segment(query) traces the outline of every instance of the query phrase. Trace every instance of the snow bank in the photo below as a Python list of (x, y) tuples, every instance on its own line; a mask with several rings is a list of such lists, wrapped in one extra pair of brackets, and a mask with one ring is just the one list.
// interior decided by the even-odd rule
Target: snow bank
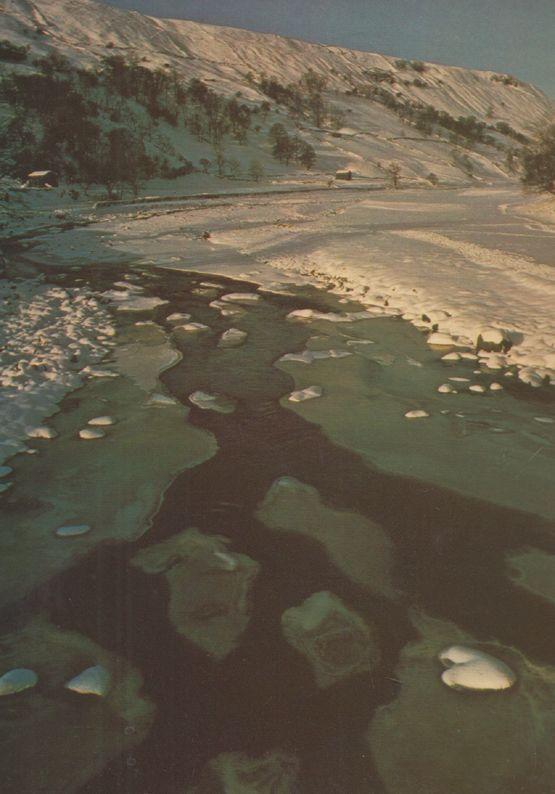
[(47, 428), (40, 426), (41, 421), (53, 413), (56, 405), (66, 394), (82, 385), (84, 376), (93, 373), (84, 369), (103, 358), (113, 345), (114, 330), (108, 313), (100, 304), (92, 292), (84, 287), (68, 289), (47, 285), (38, 279), (1, 282), (0, 290), (0, 462), (26, 449), (24, 441), (30, 437), (51, 438)]

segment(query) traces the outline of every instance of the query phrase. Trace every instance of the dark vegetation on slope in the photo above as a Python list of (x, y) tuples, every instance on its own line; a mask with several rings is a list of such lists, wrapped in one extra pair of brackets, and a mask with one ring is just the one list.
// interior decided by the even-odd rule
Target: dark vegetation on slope
[(534, 144), (522, 156), (523, 167), (523, 175), (522, 180), (524, 185), (555, 193), (555, 124), (551, 124), (541, 132)]
[[(168, 127), (186, 131), (209, 146), (214, 159), (200, 158), (199, 167), (206, 172), (213, 165), (219, 176), (239, 174), (242, 164), (226, 157), (224, 147), (226, 139), (245, 146), (252, 126), (258, 133), (270, 109), (269, 105), (244, 104), (238, 95), (230, 98), (220, 95), (195, 77), (186, 84), (170, 69), (149, 69), (136, 60), (112, 54), (102, 58), (99, 69), (76, 69), (59, 53), (52, 51), (47, 57), (33, 60), (34, 71), (13, 71), (0, 81), (0, 99), (10, 106), (11, 118), (0, 134), (0, 170), (22, 179), (33, 163), (58, 172), (66, 181), (105, 185), (110, 193), (126, 184), (136, 190), (142, 180), (154, 177), (173, 178), (199, 169), (175, 149), (168, 135)], [(315, 153), (311, 146), (296, 136), (290, 139), (285, 130), (274, 154), (281, 161), (298, 163), (309, 169), (315, 163)], [(252, 161), (248, 175), (257, 180), (264, 173), (259, 163)], [(8, 54), (13, 61), (14, 53), (10, 50)]]

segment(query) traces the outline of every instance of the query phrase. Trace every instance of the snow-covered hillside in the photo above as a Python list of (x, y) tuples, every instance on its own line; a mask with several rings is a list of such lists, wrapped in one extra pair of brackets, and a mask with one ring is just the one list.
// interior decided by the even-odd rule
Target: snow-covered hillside
[[(514, 133), (527, 134), (553, 113), (553, 103), (535, 87), (497, 73), (431, 64), (409, 62), (383, 55), (309, 43), (278, 36), (181, 20), (157, 19), (107, 6), (90, 0), (12, 0), (0, 20), (0, 37), (30, 48), (30, 55), (44, 55), (55, 49), (64, 55), (76, 66), (93, 66), (102, 57), (113, 53), (134, 57), (148, 68), (173, 69), (185, 82), (196, 76), (218, 92), (230, 97), (241, 91), (241, 101), (260, 103), (268, 99), (259, 88), (260, 75), (274, 78), (282, 85), (297, 83), (309, 68), (327, 80), (324, 99), (342, 115), (342, 126), (314, 125), (302, 118), (300, 125), (304, 139), (314, 146), (317, 156), (316, 169), (327, 174), (346, 167), (363, 177), (384, 181), (390, 161), (400, 163), (403, 177), (411, 182), (425, 182), (431, 173), (443, 184), (474, 180), (492, 182), (512, 175), (506, 151), (516, 145), (514, 139), (493, 129), (499, 123), (508, 124)], [(444, 129), (419, 130), (390, 105), (394, 101), (411, 104), (416, 108), (430, 106), (455, 118), (471, 115), (486, 123), (494, 135), (489, 146), (479, 142), (468, 151)], [(268, 127), (277, 120), (291, 126), (286, 109), (274, 101), (266, 125), (248, 139), (252, 154), (261, 160), (267, 173), (284, 172), (272, 160), (265, 137)], [(185, 137), (171, 142), (201, 158), (204, 151)], [(455, 153), (464, 152), (464, 163)], [(384, 90), (390, 103), (382, 101)]]

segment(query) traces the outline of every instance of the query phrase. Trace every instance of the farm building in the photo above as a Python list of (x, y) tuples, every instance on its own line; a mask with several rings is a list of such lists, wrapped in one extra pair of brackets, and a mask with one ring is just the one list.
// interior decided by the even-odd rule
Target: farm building
[(42, 171), (34, 171), (28, 174), (26, 180), (26, 184), (31, 187), (57, 187), (59, 182), (58, 176), (56, 172), (49, 170), (44, 170)]

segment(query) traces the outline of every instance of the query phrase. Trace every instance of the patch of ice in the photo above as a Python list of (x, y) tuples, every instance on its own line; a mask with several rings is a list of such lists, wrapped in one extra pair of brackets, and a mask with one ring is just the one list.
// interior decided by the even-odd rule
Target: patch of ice
[(426, 411), (421, 409), (411, 410), (404, 414), (405, 418), (410, 419), (426, 418), (430, 416)]
[(79, 525), (68, 525), (59, 527), (55, 530), (55, 534), (59, 537), (74, 537), (83, 535), (87, 533), (91, 530), (91, 526), (84, 524)]

